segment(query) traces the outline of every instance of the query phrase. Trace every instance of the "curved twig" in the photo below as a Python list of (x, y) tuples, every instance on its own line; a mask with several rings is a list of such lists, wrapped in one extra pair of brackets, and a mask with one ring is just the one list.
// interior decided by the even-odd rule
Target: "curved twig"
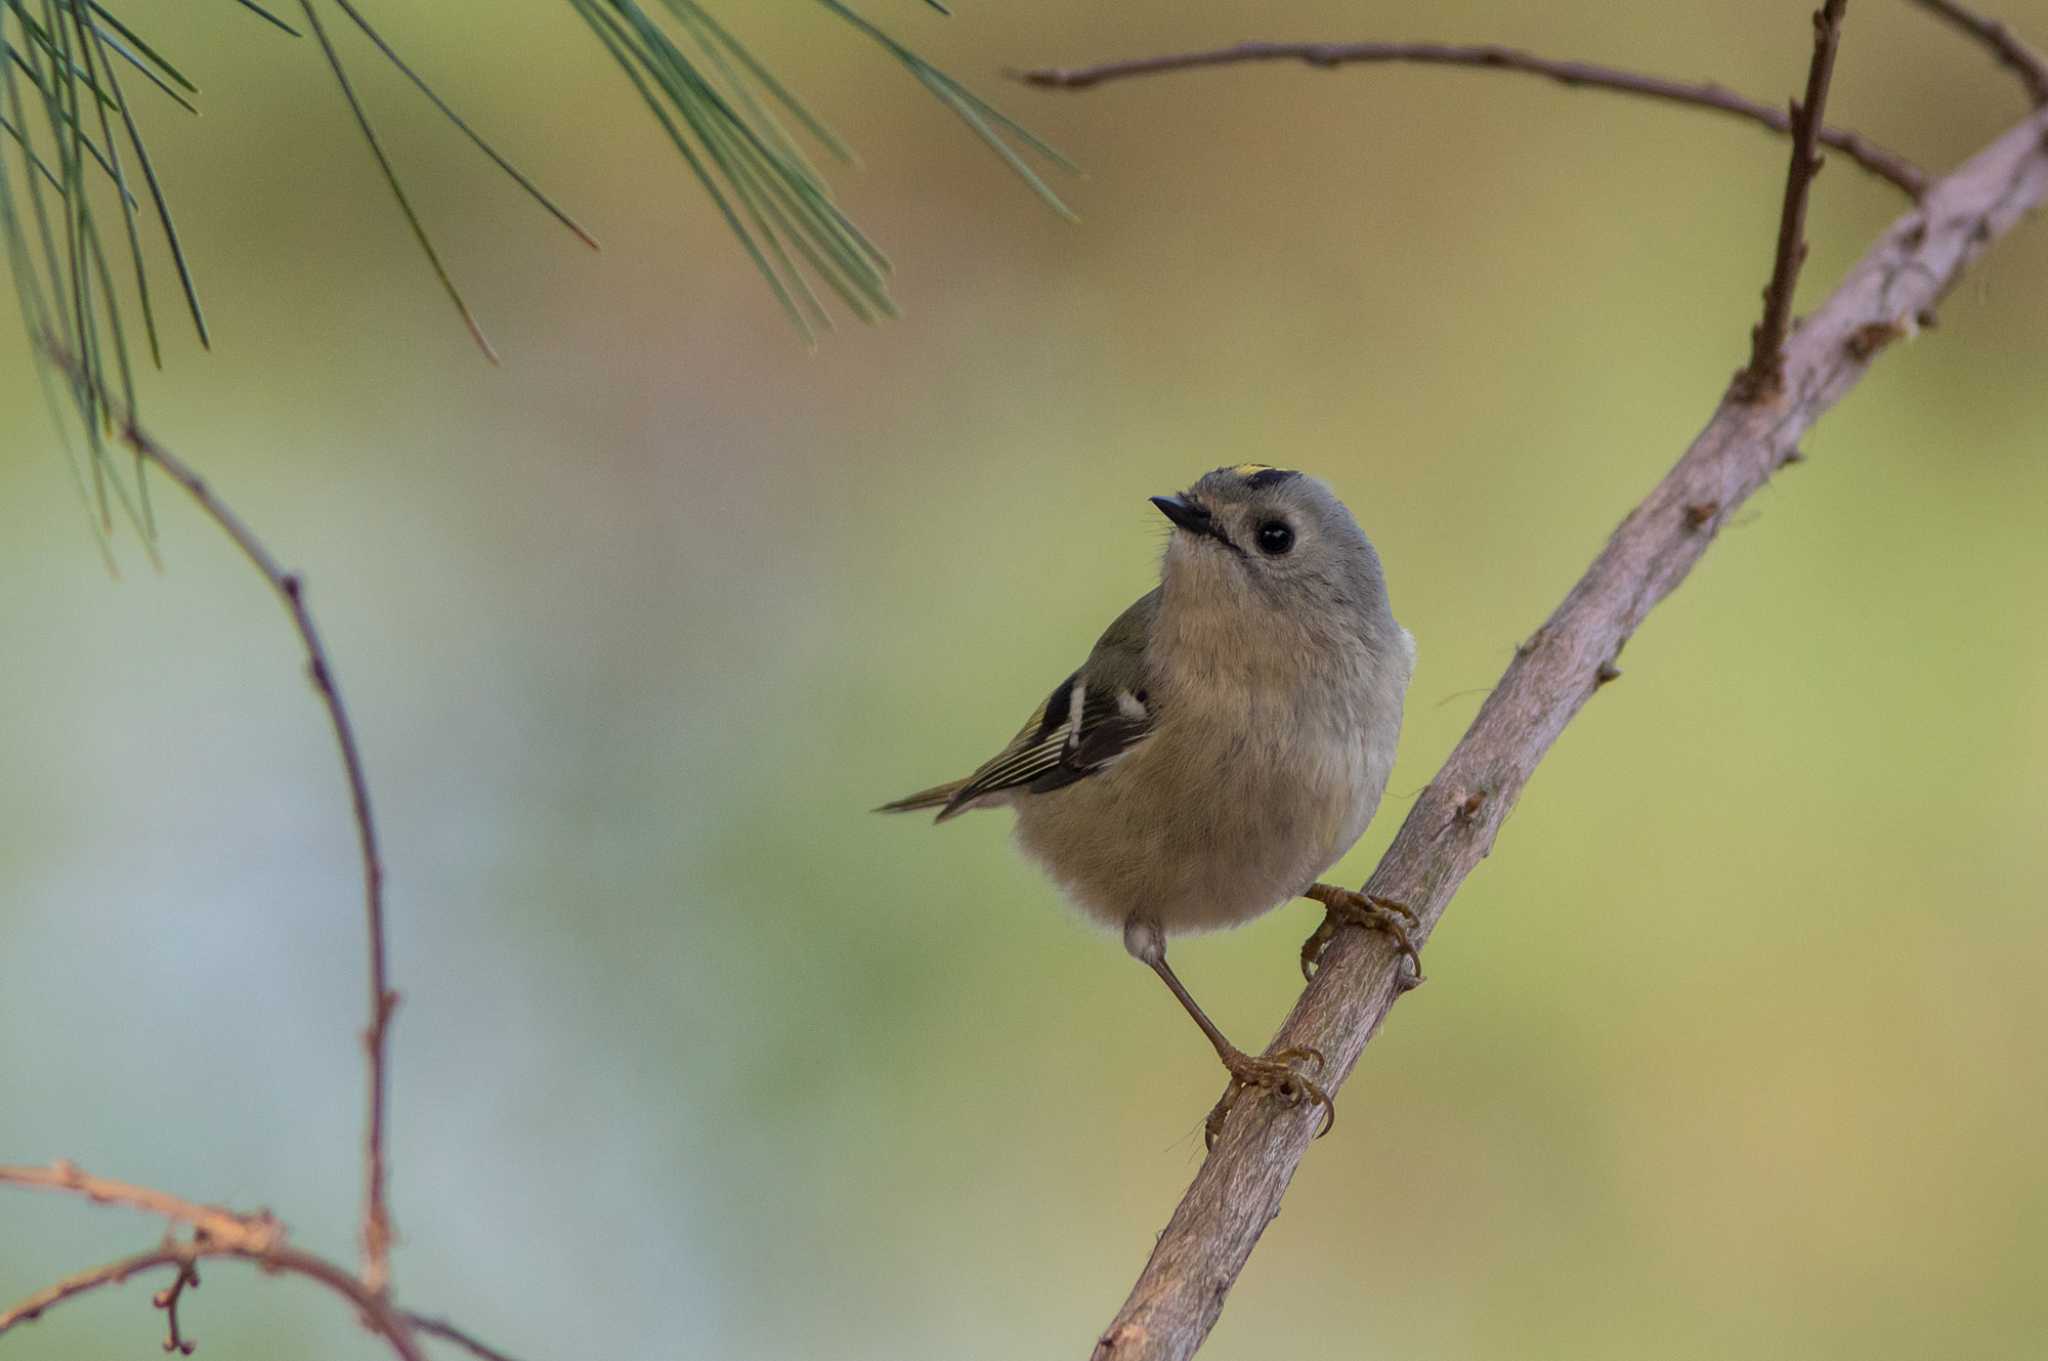
[(73, 1193), (97, 1204), (124, 1206), (189, 1228), (215, 1242), (241, 1244), (259, 1251), (284, 1240), (283, 1228), (267, 1211), (245, 1216), (218, 1206), (205, 1205), (153, 1189), (91, 1175), (66, 1159), (46, 1167), (0, 1165), (0, 1184)]
[[(387, 1031), (400, 997), (388, 984), (382, 860), (360, 748), (329, 657), (306, 602), (304, 577), (283, 567), (250, 526), (221, 499), (195, 470), (136, 423), (132, 412), (123, 412), (110, 395), (102, 394), (107, 409), (123, 419), (121, 438), (139, 458), (154, 465), (185, 491), (255, 567), (284, 604), (307, 655), (309, 675), (325, 707), (339, 747), (350, 797), (362, 865), (369, 969), (370, 1019), (362, 1037), (368, 1060), (364, 1206), (361, 1233), (365, 1283), (374, 1292), (383, 1293), (389, 1285), (389, 1253), (393, 1233), (387, 1199)], [(53, 364), (79, 384), (90, 379), (76, 358), (52, 337), (44, 337), (43, 348)]]
[(54, 1305), (104, 1286), (120, 1284), (139, 1273), (164, 1266), (184, 1267), (197, 1260), (230, 1258), (251, 1262), (266, 1271), (297, 1275), (324, 1285), (354, 1306), (367, 1328), (385, 1338), (400, 1361), (428, 1361), (408, 1318), (392, 1310), (386, 1297), (372, 1292), (357, 1278), (341, 1266), (295, 1248), (283, 1245), (263, 1253), (201, 1239), (189, 1244), (168, 1245), (77, 1274), (34, 1295), (0, 1315), (0, 1336), (18, 1324), (34, 1321)]
[(172, 1284), (152, 1297), (152, 1304), (165, 1312), (167, 1333), (164, 1351), (189, 1356), (196, 1348), (196, 1340), (187, 1335), (181, 1327), (179, 1308), (186, 1288), (196, 1288), (201, 1283), (196, 1268), (196, 1249), (188, 1249), (176, 1265), (178, 1269)]
[[(1365, 889), (1411, 905), (1422, 917), (1416, 940), (1426, 939), (1461, 883), (1485, 856), (1538, 762), (1593, 693), (1618, 674), (1614, 658), (1653, 607), (1682, 582), (1732, 511), (1797, 454), (1797, 440), (1853, 387), (1886, 344), (1908, 334), (1981, 252), (2048, 196), (2048, 109), (2016, 125), (1928, 192), (1923, 207), (1890, 226), (1786, 346), (1786, 389), (1777, 400), (1751, 405), (1726, 398), (1678, 463), (1628, 516), (1549, 620), (1525, 643), (1436, 777), (1418, 799)], [(1119, 1313), (1095, 1345), (1096, 1361), (1166, 1361), (1190, 1356), (1212, 1326), (1315, 1133), (1319, 1111), (1266, 1099), (1238, 1102)], [(1399, 951), (1382, 935), (1344, 929), (1273, 1042), (1276, 1047), (1309, 1046), (1326, 1056), (1332, 1091), (1351, 1071), (1401, 991)]]
[(510, 1356), (482, 1342), (448, 1321), (413, 1312), (402, 1312), (402, 1316), (415, 1331), (435, 1336), (465, 1350), (484, 1361), (514, 1361)]
[(20, 1324), (36, 1321), (47, 1310), (64, 1301), (102, 1287), (123, 1284), (134, 1275), (163, 1266), (179, 1265), (189, 1256), (189, 1250), (185, 1247), (167, 1245), (77, 1273), (34, 1293), (13, 1307), (0, 1313), (0, 1337)]
[[(1757, 123), (1781, 134), (1793, 130), (1787, 111), (1756, 102), (1714, 83), (1687, 83), (1581, 61), (1551, 59), (1500, 45), (1457, 45), (1429, 42), (1294, 43), (1248, 42), (1224, 48), (1109, 62), (1077, 68), (1042, 68), (1009, 72), (1015, 79), (1040, 88), (1084, 89), (1115, 80), (1201, 68), (1260, 62), (1299, 62), (1326, 68), (1354, 64), (1410, 63), (1513, 71), (1544, 77), (1571, 87), (1598, 88), (1717, 111)], [(1849, 130), (1822, 126), (1817, 139), (1917, 199), (1925, 192), (1929, 177), (1907, 159)]]
[(2016, 74), (2036, 108), (2048, 104), (2048, 60), (2022, 40), (2004, 23), (1978, 14), (1954, 0), (1913, 0), (1922, 7), (1929, 10), (1989, 48), (1997, 60)]
[(166, 1241), (161, 1247), (68, 1277), (0, 1315), (0, 1336), (18, 1324), (33, 1321), (53, 1305), (161, 1266), (175, 1266), (185, 1273), (195, 1261), (212, 1258), (233, 1258), (255, 1263), (266, 1270), (297, 1275), (316, 1281), (350, 1302), (370, 1329), (385, 1338), (400, 1361), (426, 1361), (410, 1320), (391, 1308), (387, 1294), (332, 1262), (288, 1245), (282, 1225), (266, 1211), (244, 1216), (218, 1207), (202, 1205), (152, 1189), (92, 1176), (66, 1161), (47, 1168), (0, 1166), (0, 1183), (72, 1193), (98, 1203), (127, 1206), (193, 1229), (191, 1242)]

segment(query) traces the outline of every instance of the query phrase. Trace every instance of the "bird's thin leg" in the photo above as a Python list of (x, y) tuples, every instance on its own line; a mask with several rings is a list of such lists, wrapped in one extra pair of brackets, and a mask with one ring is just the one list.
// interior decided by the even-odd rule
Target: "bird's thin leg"
[(1310, 1060), (1320, 1069), (1323, 1055), (1309, 1047), (1291, 1047), (1261, 1058), (1248, 1055), (1232, 1044), (1190, 994), (1167, 963), (1162, 948), (1139, 957), (1154, 970), (1207, 1037), (1232, 1078), (1229, 1087), (1205, 1121), (1205, 1141), (1211, 1146), (1220, 1132), (1224, 1119), (1246, 1087), (1269, 1088), (1293, 1105), (1307, 1099), (1324, 1107), (1324, 1119), (1318, 1134), (1327, 1133), (1334, 1123), (1334, 1105), (1328, 1095), (1291, 1065)]
[(1421, 924), (1418, 916), (1411, 907), (1391, 899), (1324, 883), (1314, 883), (1300, 895), (1326, 906), (1326, 919), (1302, 945), (1301, 966), (1305, 978), (1311, 977), (1325, 950), (1342, 925), (1355, 925), (1391, 935), (1412, 967), (1412, 976), (1402, 975), (1403, 990), (1424, 982), (1418, 950), (1408, 932)]

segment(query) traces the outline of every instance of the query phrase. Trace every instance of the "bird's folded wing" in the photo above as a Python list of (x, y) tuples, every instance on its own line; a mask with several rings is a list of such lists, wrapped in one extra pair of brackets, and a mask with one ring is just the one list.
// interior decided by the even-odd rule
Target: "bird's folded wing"
[(949, 801), (944, 816), (963, 809), (985, 796), (1016, 789), (1038, 794), (1055, 790), (1103, 770), (1152, 732), (1153, 716), (1142, 694), (1105, 677), (1092, 683), (1083, 669), (1063, 681), (1004, 750), (976, 771)]

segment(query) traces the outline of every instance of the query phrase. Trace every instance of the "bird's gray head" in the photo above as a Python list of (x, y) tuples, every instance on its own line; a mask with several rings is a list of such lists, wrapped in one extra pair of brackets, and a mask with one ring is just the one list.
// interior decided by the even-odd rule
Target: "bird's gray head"
[(1169, 598), (1184, 591), (1245, 608), (1328, 611), (1391, 621), (1378, 555), (1348, 509), (1322, 481), (1295, 471), (1247, 464), (1210, 471), (1185, 492), (1151, 499), (1175, 527), (1165, 555), (1163, 577)]

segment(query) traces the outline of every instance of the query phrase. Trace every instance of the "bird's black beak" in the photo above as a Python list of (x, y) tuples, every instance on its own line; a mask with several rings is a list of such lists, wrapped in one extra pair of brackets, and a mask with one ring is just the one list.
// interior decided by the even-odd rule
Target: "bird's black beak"
[(1151, 502), (1177, 527), (1199, 536), (1219, 537), (1210, 511), (1184, 495), (1151, 497)]

